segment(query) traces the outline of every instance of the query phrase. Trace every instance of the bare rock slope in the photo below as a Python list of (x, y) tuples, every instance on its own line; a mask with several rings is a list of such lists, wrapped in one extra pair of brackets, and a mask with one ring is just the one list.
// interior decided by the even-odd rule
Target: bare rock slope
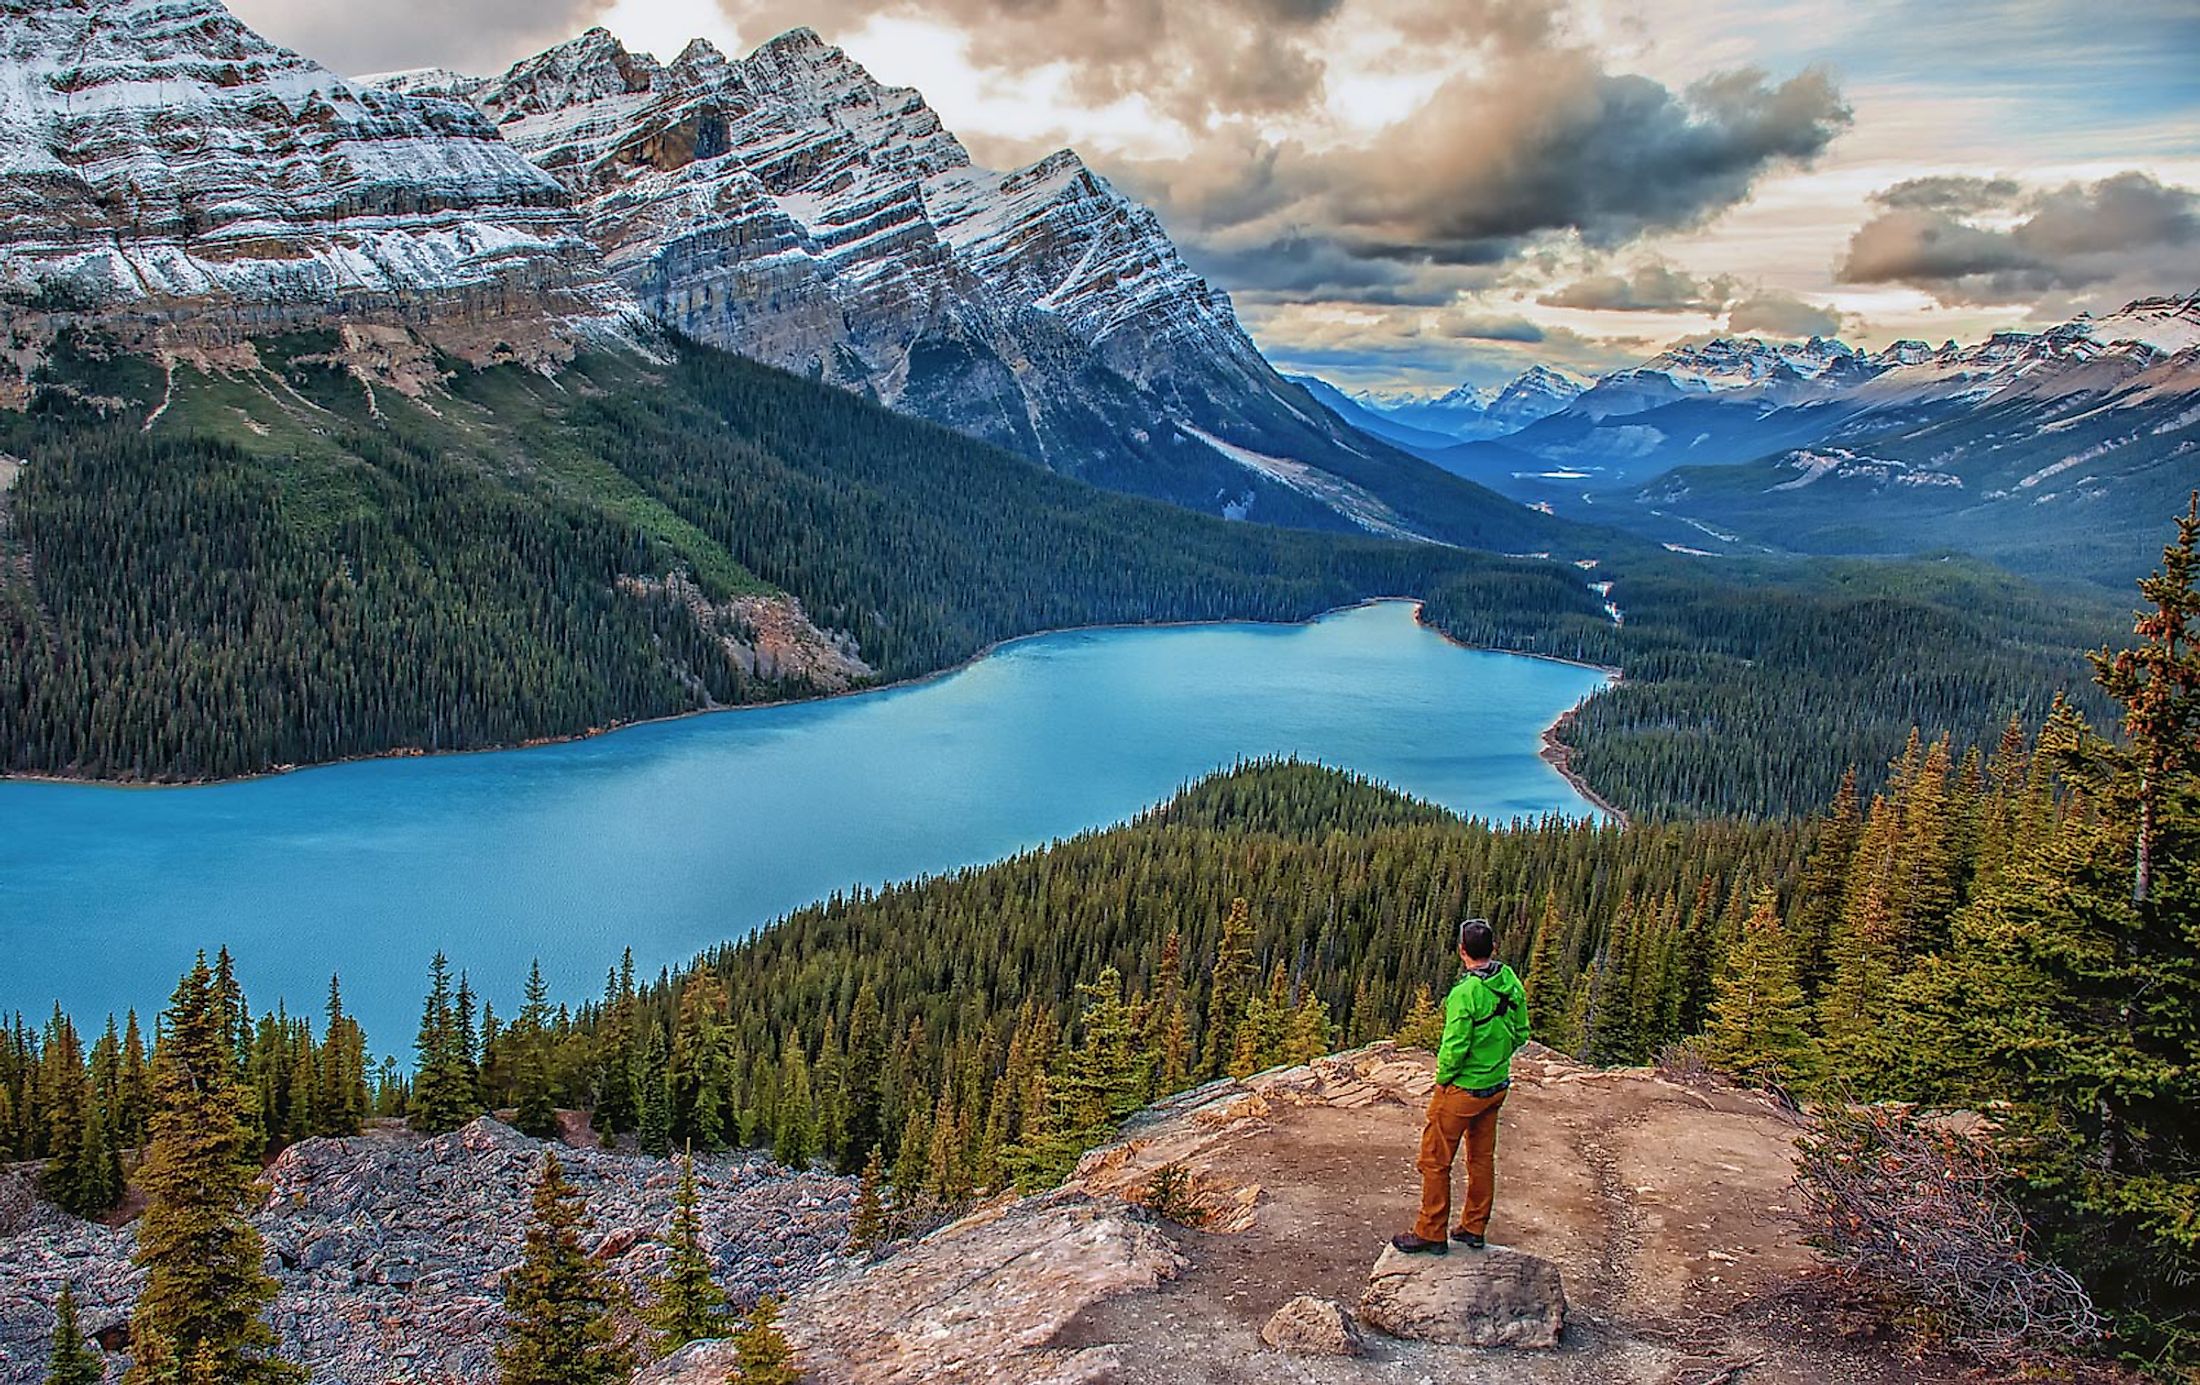
[[(516, 1263), (544, 1145), (485, 1117), (456, 1132), (424, 1140), (400, 1135), (308, 1140), (285, 1151), (267, 1171), (256, 1221), (281, 1291), (272, 1313), (286, 1356), (307, 1366), (316, 1385), (376, 1385), (392, 1379), (440, 1383), (493, 1379), (492, 1351), (502, 1325), (501, 1274)], [(74, 1219), (31, 1196), (27, 1178), (0, 1177), (0, 1385), (31, 1385), (44, 1378), (51, 1331), (50, 1305), (64, 1280), (76, 1287), (88, 1329), (116, 1348), (142, 1277), (130, 1264), (134, 1231)], [(844, 1245), (853, 1181), (820, 1174), (791, 1174), (757, 1155), (697, 1159), (705, 1243), (721, 1279), (752, 1293), (789, 1291)], [(670, 1161), (563, 1147), (558, 1153), (593, 1218), (588, 1249), (631, 1290), (639, 1290), (661, 1269), (677, 1174)]]

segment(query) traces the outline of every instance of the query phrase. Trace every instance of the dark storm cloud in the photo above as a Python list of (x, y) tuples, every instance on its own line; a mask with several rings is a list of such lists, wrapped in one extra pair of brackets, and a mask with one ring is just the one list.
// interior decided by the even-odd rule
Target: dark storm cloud
[(2023, 192), (2022, 185), (2010, 178), (1983, 178), (1959, 175), (1928, 175), (1897, 183), (1874, 195), (1873, 201), (1887, 208), (1939, 211), (1960, 214), (1975, 214), (2012, 205)]
[(2193, 287), (2200, 263), (2200, 191), (2161, 183), (2146, 174), (2130, 171), (2094, 182), (2026, 192), (2005, 203), (2020, 215), (2012, 225), (1981, 225), (1958, 209), (1919, 206), (1895, 196), (1910, 184), (1897, 185), (1876, 199), (1885, 207), (1854, 233), (1837, 275), (1845, 283), (1905, 283), (1949, 304), (2017, 303), (2056, 291), (2078, 296), (2065, 301), (2094, 303)]
[(1544, 342), (1549, 334), (1548, 329), (1519, 316), (1482, 314), (1464, 311), (1445, 315), (1438, 320), (1437, 329), (1441, 335), (1460, 340), (1532, 344)]
[(1610, 311), (1719, 311), (1732, 299), (1735, 289), (1734, 280), (1721, 274), (1702, 279), (1667, 264), (1651, 261), (1637, 264), (1623, 272), (1607, 272), (1588, 275), (1542, 295), (1538, 301), (1547, 306)]
[(380, 0), (380, 4), (350, 0), (228, 0), (232, 12), (254, 30), (341, 73), (358, 74), (430, 66), (476, 73), (498, 72), (520, 55), (569, 39), (598, 21), (613, 0), (434, 0)]
[(1843, 329), (1844, 317), (1839, 312), (1787, 294), (1772, 292), (1760, 292), (1733, 304), (1727, 312), (1727, 331), (1735, 333), (1753, 333), (1790, 338), (1837, 335)]
[(1616, 248), (1648, 233), (1692, 227), (1742, 200), (1764, 173), (1811, 160), (1849, 123), (1850, 114), (1826, 73), (1811, 69), (1779, 83), (1754, 70), (1724, 73), (1679, 92), (1644, 77), (1611, 74), (1585, 49), (1509, 51), (1484, 74), (1447, 81), (1415, 114), (1350, 147), (1315, 149), (1296, 142), (1263, 140), (1238, 127), (1216, 131), (1184, 158), (1113, 168), (1183, 236), (1245, 248), (1288, 236), (1319, 237), (1354, 257), (1403, 264), (1486, 266), (1511, 261), (1549, 234), (1572, 233), (1591, 248)]

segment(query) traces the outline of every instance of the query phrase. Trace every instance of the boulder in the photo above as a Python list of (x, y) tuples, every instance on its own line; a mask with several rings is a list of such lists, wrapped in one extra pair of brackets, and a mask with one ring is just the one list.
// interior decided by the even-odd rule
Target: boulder
[(1538, 1349), (1555, 1347), (1563, 1325), (1566, 1303), (1558, 1266), (1538, 1257), (1496, 1246), (1477, 1251), (1455, 1249), (1449, 1255), (1407, 1255), (1387, 1246), (1372, 1271), (1357, 1312), (1362, 1321), (1392, 1336), (1447, 1344)]
[(631, 1385), (722, 1385), (733, 1378), (739, 1364), (739, 1351), (731, 1339), (706, 1339), (684, 1345), (662, 1359), (639, 1368), (632, 1378)]
[(1263, 1341), (1272, 1348), (1292, 1354), (1350, 1357), (1364, 1355), (1364, 1343), (1350, 1314), (1344, 1306), (1332, 1300), (1302, 1295), (1287, 1302), (1271, 1316), (1261, 1333)]

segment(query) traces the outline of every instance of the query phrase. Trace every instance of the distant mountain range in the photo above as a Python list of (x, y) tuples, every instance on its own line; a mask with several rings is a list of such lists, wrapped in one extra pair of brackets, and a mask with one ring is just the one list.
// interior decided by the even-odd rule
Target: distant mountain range
[(341, 327), (348, 355), (426, 354), (476, 366), (516, 360), (552, 369), (579, 350), (610, 343), (661, 355), (664, 330), (840, 386), (1101, 485), (1232, 517), (1516, 550), (1547, 548), (1558, 530), (1543, 517), (1345, 426), (1270, 368), (1239, 325), (1227, 297), (1189, 270), (1152, 213), (1119, 193), (1066, 149), (1010, 173), (980, 169), (916, 91), (885, 86), (806, 28), (787, 33), (737, 61), (698, 41), (668, 64), (628, 50), (599, 28), (485, 79), (434, 70), (349, 80), (262, 39), (212, 0), (0, 0), (0, 305), (16, 347), (0, 356), (0, 405), (28, 399), (53, 338), (90, 326), (155, 359), (229, 360), (269, 334)]
[[(2159, 544), (2167, 517), (2200, 479), (2200, 294), (2143, 299), (2099, 317), (2083, 316), (2036, 333), (2004, 331), (1972, 346), (1905, 341), (1871, 352), (1823, 337), (1795, 343), (1735, 337), (1682, 345), (1576, 388), (1564, 377), (1516, 380), (1485, 410), (1468, 388), (1419, 400), (1353, 395), (1339, 416), (1364, 427), (1353, 411), (1417, 433), (1392, 438), (1452, 470), (1551, 511), (1634, 528), (1676, 547), (1723, 553), (1740, 547), (1826, 553), (1894, 553), (1952, 547), (1989, 555), (2028, 571), (2126, 578)], [(1506, 396), (1518, 391), (1535, 401), (1514, 427), (1491, 426)], [(1431, 446), (1429, 431), (1459, 440)]]

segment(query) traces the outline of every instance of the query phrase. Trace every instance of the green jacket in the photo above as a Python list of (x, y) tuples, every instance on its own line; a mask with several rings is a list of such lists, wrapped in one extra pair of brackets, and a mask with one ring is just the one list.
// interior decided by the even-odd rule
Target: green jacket
[(1486, 967), (1466, 972), (1450, 992), (1445, 1003), (1446, 1022), (1438, 1054), (1436, 1082), (1470, 1089), (1490, 1088), (1509, 1080), (1511, 1056), (1529, 1037), (1524, 987), (1508, 965), (1495, 961)]

